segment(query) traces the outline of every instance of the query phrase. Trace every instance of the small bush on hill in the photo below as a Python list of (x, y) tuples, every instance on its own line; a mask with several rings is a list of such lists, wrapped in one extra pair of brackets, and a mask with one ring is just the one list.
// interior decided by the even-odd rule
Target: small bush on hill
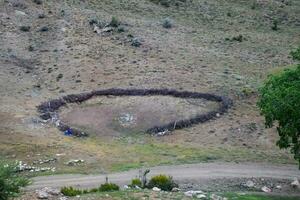
[(163, 27), (168, 29), (173, 27), (173, 21), (169, 18), (165, 18), (162, 23), (162, 25)]
[(71, 196), (69, 197), (74, 196), (75, 196), (83, 194), (83, 191), (79, 189), (76, 189), (72, 187), (64, 187), (62, 188), (61, 189), (61, 193), (66, 196)]
[(16, 164), (6, 163), (4, 161), (0, 161), (0, 200), (7, 200), (8, 198), (17, 196), (20, 192), (20, 188), (23, 187), (27, 186), (29, 184), (29, 180), (26, 178), (20, 175), (17, 171), (17, 166)]
[(130, 187), (135, 188), (137, 186), (141, 188), (142, 187), (142, 183), (140, 179), (136, 178), (134, 179), (132, 179), (130, 186)]
[(171, 176), (162, 175), (159, 175), (152, 177), (149, 182), (147, 186), (149, 188), (157, 187), (165, 191), (171, 191), (174, 187), (178, 187), (178, 184), (176, 184)]
[(187, 1), (188, 0), (149, 0), (152, 2), (156, 4), (157, 4), (161, 5), (165, 7), (169, 7), (173, 5), (178, 6), (179, 6)]
[(109, 26), (117, 28), (115, 27), (117, 27), (121, 24), (119, 20), (115, 17), (113, 16), (109, 24)]
[(294, 61), (295, 60), (299, 60), (300, 62), (300, 45), (296, 50), (292, 51), (290, 52), (292, 53), (290, 53)]
[(119, 186), (113, 183), (107, 183), (103, 184), (99, 187), (99, 191), (102, 192), (114, 191), (118, 191), (119, 190)]
[(279, 29), (278, 26), (278, 20), (274, 20), (272, 24), (272, 25), (271, 29), (275, 31), (277, 31)]

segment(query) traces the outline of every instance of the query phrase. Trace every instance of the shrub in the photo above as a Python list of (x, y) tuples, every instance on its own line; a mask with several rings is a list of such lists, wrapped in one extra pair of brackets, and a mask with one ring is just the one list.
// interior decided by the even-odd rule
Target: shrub
[(277, 31), (279, 29), (278, 26), (278, 20), (274, 20), (271, 28), (272, 30)]
[(157, 4), (161, 5), (165, 7), (169, 7), (173, 5), (178, 6), (179, 6), (187, 1), (188, 0), (149, 0), (152, 2), (156, 4)]
[(24, 32), (29, 32), (30, 30), (30, 26), (22, 26), (21, 25), (20, 30)]
[(141, 188), (142, 187), (142, 183), (140, 179), (136, 178), (134, 179), (132, 179), (131, 182), (130, 187), (135, 188), (137, 186)]
[(18, 195), (20, 191), (20, 188), (23, 187), (27, 186), (29, 184), (29, 180), (26, 178), (20, 175), (21, 174), (17, 172), (17, 164), (6, 163), (2, 161), (0, 161), (0, 200), (6, 200), (11, 197), (14, 197)]
[(176, 184), (171, 176), (162, 175), (159, 175), (152, 177), (149, 182), (147, 186), (149, 188), (157, 187), (165, 191), (171, 191), (174, 187), (178, 187), (178, 184)]
[(70, 196), (70, 197), (79, 195), (83, 194), (83, 191), (79, 189), (76, 189), (72, 187), (65, 187), (61, 188), (61, 193), (66, 196)]
[(118, 27), (120, 25), (120, 21), (115, 17), (113, 16), (109, 24), (109, 26), (114, 27)]
[(99, 187), (99, 191), (102, 192), (114, 191), (118, 191), (119, 190), (119, 186), (113, 183), (107, 183), (103, 184)]
[(39, 5), (40, 5), (44, 2), (41, 0), (33, 0), (33, 2)]
[(163, 21), (162, 26), (165, 28), (172, 28), (173, 27), (173, 23), (171, 19), (167, 18), (166, 17)]
[(296, 69), (290, 69), (278, 75), (271, 75), (264, 85), (260, 90), (260, 98), (258, 104), (262, 115), (264, 115), (267, 127), (273, 127), (275, 121), (277, 125), (277, 130), (279, 135), (279, 139), (276, 144), (281, 148), (287, 149), (289, 148), (294, 155), (294, 157), (299, 163), (300, 168), (300, 125), (299, 121), (300, 117), (300, 63)]
[(295, 51), (291, 51), (291, 53), (290, 53), (294, 61), (295, 60), (299, 60), (300, 62), (300, 45)]

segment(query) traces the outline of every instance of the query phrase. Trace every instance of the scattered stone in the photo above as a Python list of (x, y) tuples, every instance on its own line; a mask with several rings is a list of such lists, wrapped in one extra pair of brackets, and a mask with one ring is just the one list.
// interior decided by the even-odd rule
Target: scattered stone
[(271, 191), (271, 189), (265, 186), (264, 185), (261, 189), (262, 191), (266, 193), (270, 193)]
[(38, 18), (42, 19), (46, 17), (46, 15), (42, 13), (40, 13), (39, 15), (38, 13)]
[(106, 27), (102, 29), (101, 32), (102, 33), (112, 32), (114, 29), (111, 27)]
[(66, 197), (60, 197), (59, 200), (68, 200), (68, 198)]
[(163, 136), (168, 134), (170, 132), (167, 130), (164, 131), (156, 133), (156, 136)]
[(174, 188), (173, 187), (171, 191), (173, 192), (177, 192), (181, 191), (179, 188), (175, 187)]
[(292, 187), (295, 188), (299, 187), (299, 185), (300, 185), (298, 180), (296, 177), (293, 182), (291, 184)]
[(86, 161), (82, 160), (78, 159), (80, 160), (71, 160), (66, 163), (66, 165), (71, 166), (73, 166), (77, 164), (83, 163)]
[(190, 190), (192, 191), (188, 191), (184, 192), (184, 195), (190, 197), (196, 196), (200, 194), (206, 194), (204, 192), (200, 190), (196, 191)]
[(253, 188), (255, 185), (253, 181), (249, 180), (245, 183), (245, 186), (249, 188)]
[(157, 187), (153, 187), (152, 190), (157, 192), (161, 191), (161, 189)]
[(93, 31), (98, 34), (101, 34), (101, 29), (96, 25), (94, 25), (94, 27)]
[(141, 190), (141, 188), (139, 186), (135, 185), (135, 189)]
[(55, 158), (50, 158), (52, 159), (41, 160), (41, 159), (37, 161), (34, 161), (33, 164), (41, 164), (53, 162), (56, 162), (58, 160)]
[(15, 14), (18, 16), (26, 16), (27, 14), (25, 12), (17, 10), (15, 10)]
[(135, 47), (140, 47), (142, 44), (141, 40), (138, 38), (136, 37), (131, 40), (131, 45)]
[(206, 199), (208, 197), (204, 194), (200, 194), (196, 196), (198, 200), (199, 199)]
[(278, 190), (282, 189), (282, 186), (281, 185), (277, 185), (276, 188), (276, 189), (280, 189)]
[(49, 194), (46, 192), (42, 190), (38, 190), (40, 191), (36, 191), (37, 197), (39, 199), (48, 199), (49, 198)]
[(215, 194), (213, 194), (210, 196), (211, 200), (227, 200), (227, 198), (219, 196)]

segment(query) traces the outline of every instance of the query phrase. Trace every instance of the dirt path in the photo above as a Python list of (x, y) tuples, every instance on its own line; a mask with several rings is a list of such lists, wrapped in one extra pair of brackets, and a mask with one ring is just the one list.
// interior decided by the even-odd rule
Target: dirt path
[[(194, 182), (205, 181), (213, 179), (220, 179), (227, 178), (231, 179), (236, 178), (258, 178), (260, 177), (274, 179), (292, 179), (296, 177), (300, 178), (300, 171), (296, 165), (275, 165), (267, 164), (245, 163), (241, 164), (229, 163), (204, 163), (202, 164), (181, 165), (175, 166), (162, 166), (150, 168), (151, 171), (148, 177), (158, 174), (167, 174), (172, 176), (176, 181), (181, 182), (189, 181)], [(105, 181), (105, 175), (56, 175), (54, 176), (45, 176), (33, 178), (33, 184), (27, 188), (30, 190), (45, 187), (53, 187), (72, 186), (88, 188), (98, 186)], [(130, 180), (138, 175), (138, 170), (130, 170), (130, 171), (112, 174), (108, 174), (109, 181), (122, 185), (130, 183)]]

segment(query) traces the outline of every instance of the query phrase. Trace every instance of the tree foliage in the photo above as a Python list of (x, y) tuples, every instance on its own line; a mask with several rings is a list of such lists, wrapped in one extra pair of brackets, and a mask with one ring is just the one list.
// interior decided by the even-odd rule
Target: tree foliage
[(300, 64), (294, 69), (289, 69), (278, 75), (271, 75), (260, 90), (260, 99), (258, 105), (261, 111), (265, 118), (267, 127), (273, 127), (275, 121), (280, 138), (277, 142), (278, 147), (286, 149), (289, 148), (294, 155), (294, 157), (299, 163), (300, 168)]
[(25, 186), (29, 184), (29, 180), (20, 175), (17, 171), (17, 164), (5, 163), (7, 162), (0, 161), (0, 200), (7, 200), (8, 198), (17, 196), (20, 191), (20, 188)]

